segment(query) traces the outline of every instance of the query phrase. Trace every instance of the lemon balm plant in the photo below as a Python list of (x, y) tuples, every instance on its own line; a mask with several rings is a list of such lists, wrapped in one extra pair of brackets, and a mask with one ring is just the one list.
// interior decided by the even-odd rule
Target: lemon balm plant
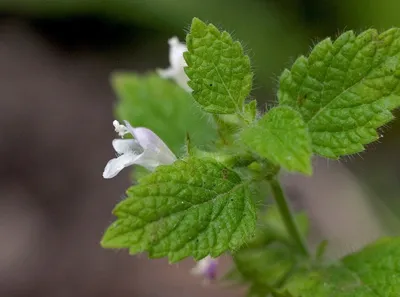
[[(103, 248), (128, 249), (130, 254), (146, 252), (150, 258), (166, 257), (173, 263), (192, 256), (198, 263), (193, 272), (214, 280), (220, 254), (231, 253), (235, 266), (226, 278), (249, 285), (249, 295), (262, 296), (328, 297), (335, 296), (400, 296), (400, 238), (384, 238), (334, 263), (323, 262), (324, 242), (316, 251), (310, 250), (306, 242), (307, 218), (303, 213), (293, 214), (277, 176), (281, 170), (307, 175), (312, 175), (312, 159), (314, 155), (335, 159), (363, 151), (366, 145), (379, 138), (378, 129), (393, 119), (392, 111), (400, 106), (400, 29), (394, 28), (381, 33), (371, 29), (357, 35), (351, 31), (345, 32), (334, 41), (328, 38), (317, 44), (307, 57), (301, 56), (280, 75), (276, 106), (260, 115), (255, 100), (250, 100), (253, 74), (249, 58), (238, 41), (234, 41), (228, 33), (194, 18), (185, 44), (170, 38), (170, 67), (147, 75), (115, 73), (112, 82), (119, 99), (115, 114), (124, 124), (115, 121), (114, 126), (121, 139), (115, 139), (112, 144), (118, 156), (108, 162), (103, 174), (104, 178), (111, 178), (128, 165), (136, 165), (134, 185), (127, 190), (125, 199), (116, 205), (113, 212), (117, 218), (107, 229), (101, 241)], [(267, 201), (267, 187), (272, 194), (272, 201)], [(270, 202), (269, 208), (261, 207)]]

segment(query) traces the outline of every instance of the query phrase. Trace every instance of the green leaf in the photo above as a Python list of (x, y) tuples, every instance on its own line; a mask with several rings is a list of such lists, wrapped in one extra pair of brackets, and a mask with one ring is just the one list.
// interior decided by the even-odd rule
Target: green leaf
[(259, 248), (245, 249), (234, 255), (234, 260), (237, 268), (244, 280), (250, 284), (250, 288), (249, 295), (266, 295), (279, 285), (285, 280), (287, 275), (293, 268), (296, 262), (296, 254), (286, 246), (280, 243), (276, 243), (268, 246), (261, 247)]
[(316, 249), (315, 257), (317, 261), (322, 261), (325, 254), (326, 250), (328, 246), (328, 241), (326, 240), (322, 240), (318, 245)]
[(343, 155), (353, 154), (363, 151), (365, 145), (379, 139), (376, 129), (384, 125), (393, 119), (392, 110), (400, 106), (400, 29), (394, 28), (379, 35), (375, 30), (368, 30), (357, 36), (352, 31), (346, 32), (338, 37), (334, 43), (328, 38), (317, 44), (307, 58), (302, 56), (296, 60), (291, 70), (285, 70), (280, 78), (280, 86), (278, 94), (280, 104), (291, 106), (299, 111), (307, 124), (312, 140), (313, 151), (322, 156), (335, 159)]
[(127, 120), (134, 126), (141, 126), (149, 128), (157, 134), (171, 149), (177, 155), (182, 155), (186, 133), (190, 134), (193, 145), (198, 145), (202, 146), (215, 140), (216, 134), (212, 119), (205, 113), (195, 105), (195, 103), (189, 94), (177, 85), (154, 74), (150, 74), (143, 76), (138, 75), (134, 73), (116, 73), (112, 75), (112, 85), (119, 99), (116, 109), (117, 117), (122, 120)]
[(220, 137), (220, 140), (217, 144), (221, 147), (225, 147), (227, 146), (232, 147), (236, 147), (235, 144), (237, 141), (238, 134), (242, 129), (242, 125), (243, 123), (239, 117), (235, 114), (226, 114), (218, 115), (214, 114), (213, 116), (216, 124), (218, 133)]
[(273, 297), (294, 297), (293, 295), (286, 291), (282, 291), (284, 292), (272, 292), (271, 295)]
[(285, 287), (293, 296), (310, 297), (378, 297), (382, 296), (389, 297), (395, 297), (399, 296), (400, 288), (400, 238), (384, 238), (375, 243), (368, 246), (361, 251), (350, 255), (342, 259), (341, 263), (332, 265), (325, 269), (321, 268), (310, 271), (305, 270), (295, 274), (290, 278)]
[(233, 171), (216, 162), (209, 160), (193, 158), (185, 161), (177, 161), (172, 165), (158, 167), (154, 173), (143, 178), (139, 181), (139, 185), (131, 187), (127, 192), (128, 198), (118, 204), (112, 212), (119, 218), (107, 229), (101, 243), (104, 248), (128, 248), (131, 254), (147, 251), (151, 258), (168, 257), (171, 263), (192, 255), (197, 260), (209, 255), (216, 257), (228, 250), (235, 251), (250, 239), (254, 233), (256, 220), (255, 206), (252, 200), (248, 182), (243, 180)]
[(243, 131), (241, 135), (242, 141), (252, 150), (261, 156), (281, 166), (289, 171), (296, 171), (308, 174), (312, 174), (311, 159), (312, 152), (311, 149), (311, 143), (307, 128), (300, 114), (292, 108), (281, 106), (272, 109), (267, 113), (253, 126)]
[(221, 32), (212, 24), (207, 25), (196, 17), (192, 22), (190, 32), (187, 36), (186, 40), (188, 51), (183, 54), (188, 66), (184, 69), (189, 78), (188, 84), (193, 90), (192, 94), (196, 101), (202, 106), (204, 110), (210, 113), (222, 114), (243, 113), (243, 107), (244, 101), (251, 91), (253, 73), (252, 75), (249, 57), (243, 53), (243, 49), (241, 45), (238, 41), (233, 41), (231, 35), (225, 31)]
[(255, 100), (253, 100), (246, 104), (245, 105), (245, 118), (248, 123), (252, 123), (256, 118), (257, 114), (257, 101)]
[[(248, 296), (268, 296), (268, 292), (281, 296), (274, 291), (279, 288), (285, 281), (287, 277), (303, 259), (303, 254), (300, 254), (295, 245), (289, 245), (293, 242), (286, 229), (277, 207), (274, 205), (268, 207), (267, 211), (262, 215), (259, 216), (255, 237), (236, 253), (233, 256), (236, 267), (225, 278), (229, 280), (239, 281), (249, 285)], [(300, 227), (302, 233), (305, 236), (308, 230), (308, 220), (304, 213), (300, 213), (295, 215), (296, 222)]]

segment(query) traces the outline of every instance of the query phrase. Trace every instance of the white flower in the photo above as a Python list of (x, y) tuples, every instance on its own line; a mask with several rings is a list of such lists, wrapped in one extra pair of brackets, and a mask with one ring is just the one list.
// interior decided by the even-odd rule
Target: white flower
[(211, 281), (216, 279), (218, 260), (209, 256), (206, 257), (197, 262), (196, 267), (192, 268), (191, 273), (194, 275), (199, 275), (204, 277), (205, 281)]
[(114, 121), (113, 124), (117, 133), (122, 137), (126, 134), (131, 134), (134, 139), (115, 139), (111, 142), (118, 155), (118, 157), (109, 161), (106, 166), (103, 173), (103, 177), (107, 179), (115, 176), (123, 169), (128, 166), (135, 164), (140, 165), (152, 171), (158, 166), (172, 164), (176, 159), (175, 155), (170, 150), (167, 146), (155, 133), (148, 129), (142, 127), (134, 128), (125, 120), (125, 125), (121, 125), (118, 121)]
[(170, 47), (169, 51), (169, 55), (170, 67), (166, 69), (158, 69), (157, 71), (160, 76), (164, 78), (170, 78), (174, 80), (181, 87), (190, 93), (192, 90), (187, 83), (189, 79), (184, 71), (184, 67), (187, 65), (182, 54), (188, 50), (185, 44), (180, 42), (177, 37), (171, 37), (168, 41)]

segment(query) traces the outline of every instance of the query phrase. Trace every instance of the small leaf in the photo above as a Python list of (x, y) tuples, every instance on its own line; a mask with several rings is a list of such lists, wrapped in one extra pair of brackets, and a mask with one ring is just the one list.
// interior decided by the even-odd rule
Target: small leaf
[(221, 32), (212, 24), (207, 25), (196, 17), (192, 22), (191, 28), (186, 40), (188, 51), (183, 54), (188, 66), (184, 69), (189, 78), (188, 84), (193, 90), (192, 94), (196, 101), (202, 106), (204, 110), (210, 113), (222, 114), (243, 113), (243, 105), (244, 101), (251, 91), (253, 73), (252, 75), (249, 57), (243, 53), (243, 49), (241, 45), (238, 41), (233, 41), (231, 35), (225, 31)]
[(175, 262), (192, 255), (197, 261), (208, 255), (217, 257), (227, 250), (235, 251), (251, 238), (254, 232), (256, 219), (255, 208), (249, 188), (249, 183), (244, 181), (233, 171), (218, 163), (208, 160), (192, 158), (185, 161), (177, 161), (172, 165), (158, 167), (154, 173), (141, 179), (139, 185), (131, 187), (127, 192), (128, 198), (118, 204), (113, 212), (118, 218), (108, 229), (104, 235), (101, 243), (104, 248), (128, 248), (131, 254), (147, 251), (151, 258), (168, 257), (171, 262)]
[(245, 118), (248, 123), (252, 123), (256, 118), (257, 114), (257, 101), (255, 100), (253, 100), (246, 104), (245, 105)]
[[(292, 242), (277, 208), (275, 205), (268, 207), (265, 214), (259, 216), (258, 227), (255, 236), (246, 245), (233, 255), (236, 267), (229, 272), (234, 278), (225, 277), (228, 279), (235, 280), (250, 285), (248, 296), (268, 296), (268, 293), (279, 296), (275, 290), (283, 285), (289, 273), (293, 272), (300, 259), (303, 259), (303, 255), (297, 250), (295, 245), (287, 244)], [(295, 215), (295, 219), (301, 230), (304, 235), (307, 233), (308, 221), (306, 216), (302, 213)]]
[(315, 257), (317, 261), (322, 261), (323, 258), (325, 254), (326, 250), (328, 246), (328, 241), (326, 240), (324, 240), (320, 242), (320, 243), (317, 247)]
[(285, 246), (277, 243), (264, 247), (248, 249), (245, 249), (234, 255), (234, 259), (237, 269), (241, 273), (243, 278), (249, 282), (253, 288), (253, 292), (256, 288), (261, 292), (265, 291), (269, 292), (277, 286), (279, 286), (284, 280), (287, 275), (292, 269), (296, 262), (295, 255), (292, 250)]
[(311, 174), (312, 170), (311, 163), (311, 143), (306, 126), (300, 114), (296, 111), (288, 107), (277, 107), (272, 109), (259, 120), (254, 126), (247, 129), (242, 132), (242, 141), (252, 150), (261, 156), (277, 164), (290, 171), (298, 171), (307, 174)]
[(399, 297), (400, 287), (400, 238), (384, 238), (360, 251), (345, 257), (339, 264), (329, 266), (325, 269), (321, 268), (310, 271), (303, 270), (303, 271), (295, 274), (291, 277), (285, 287), (293, 296), (310, 297), (375, 297), (379, 296), (392, 297)]
[(218, 134), (220, 137), (220, 141), (216, 143), (223, 146), (222, 147), (226, 146), (230, 146), (236, 142), (238, 134), (242, 129), (242, 123), (240, 118), (235, 114), (226, 114), (218, 115), (214, 114), (213, 116), (217, 127)]
[(295, 61), (291, 70), (285, 70), (280, 78), (280, 87), (278, 93), (279, 103), (297, 109), (302, 115), (307, 124), (312, 141), (313, 151), (322, 156), (336, 159), (343, 155), (353, 154), (363, 151), (365, 145), (379, 139), (376, 129), (384, 125), (393, 119), (392, 110), (400, 106), (400, 29), (394, 28), (379, 35), (375, 30), (368, 30), (357, 36), (352, 31), (346, 32), (338, 37), (333, 44), (330, 38), (324, 40), (315, 46), (308, 58), (302, 56)]
[(189, 94), (177, 85), (154, 74), (149, 74), (144, 76), (140, 76), (134, 73), (116, 73), (112, 75), (112, 85), (119, 99), (116, 109), (117, 117), (122, 120), (127, 120), (134, 126), (142, 126), (150, 129), (166, 142), (166, 143), (176, 155), (181, 155), (185, 142), (186, 133), (190, 134), (193, 145), (198, 145), (202, 146), (216, 139), (216, 130), (209, 116), (196, 106), (195, 103)]

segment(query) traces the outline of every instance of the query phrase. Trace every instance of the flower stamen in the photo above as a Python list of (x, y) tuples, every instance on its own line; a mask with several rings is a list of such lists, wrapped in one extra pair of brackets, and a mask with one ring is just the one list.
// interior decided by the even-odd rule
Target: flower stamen
[(125, 125), (120, 124), (117, 120), (114, 120), (113, 123), (114, 129), (115, 127), (115, 132), (118, 133), (118, 134), (122, 139), (125, 134), (129, 133), (129, 132)]

